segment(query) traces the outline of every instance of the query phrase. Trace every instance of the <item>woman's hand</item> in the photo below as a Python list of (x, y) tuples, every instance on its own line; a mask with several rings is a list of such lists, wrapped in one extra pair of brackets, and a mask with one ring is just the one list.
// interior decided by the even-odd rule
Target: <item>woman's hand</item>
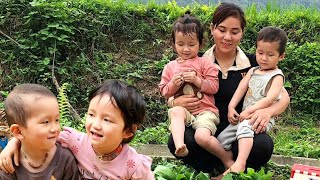
[(272, 114), (269, 110), (268, 112), (268, 108), (264, 108), (266, 109), (261, 109), (257, 110), (249, 116), (250, 120), (249, 119), (249, 124), (253, 125), (252, 126), (253, 131), (254, 130), (256, 134), (264, 132), (266, 129), (266, 127), (269, 122), (271, 117), (272, 117)]
[(285, 111), (290, 102), (290, 98), (287, 91), (286, 91), (284, 87), (283, 90), (281, 92), (281, 97), (277, 102), (273, 103), (270, 107), (262, 109), (257, 110), (249, 116), (250, 120), (249, 124), (251, 124), (252, 125), (255, 132), (256, 133), (260, 133), (265, 131), (266, 129), (266, 127), (270, 120), (270, 118), (281, 114), (281, 113)]
[(13, 157), (15, 165), (18, 166), (19, 166), (19, 157), (20, 141), (16, 138), (12, 138), (5, 147), (0, 154), (0, 168), (7, 173), (12, 173), (15, 171), (13, 165), (12, 157)]
[(188, 111), (193, 112), (199, 109), (197, 108), (200, 108), (200, 104), (201, 104), (200, 100), (196, 97), (194, 96), (196, 95), (184, 95), (180, 96), (174, 99), (174, 106), (181, 106), (187, 109)]

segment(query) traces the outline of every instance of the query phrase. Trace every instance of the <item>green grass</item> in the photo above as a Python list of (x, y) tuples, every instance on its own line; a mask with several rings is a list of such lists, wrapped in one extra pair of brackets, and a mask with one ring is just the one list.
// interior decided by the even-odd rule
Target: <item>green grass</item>
[(306, 116), (304, 117), (292, 117), (290, 118), (286, 117), (278, 120), (278, 124), (275, 126), (274, 131), (271, 135), (274, 141), (275, 148), (274, 149), (274, 154), (278, 154), (288, 156), (304, 157), (309, 158), (313, 158), (320, 159), (320, 127), (318, 122), (310, 121), (310, 117)]
[(275, 154), (279, 154), (287, 156), (295, 156), (311, 158), (315, 158), (319, 159), (320, 157), (320, 142), (319, 138), (320, 136), (320, 132), (319, 128), (303, 128), (291, 126), (286, 126), (288, 127), (280, 127), (278, 133), (275, 135), (273, 135), (274, 142), (275, 144), (275, 148), (274, 152)]

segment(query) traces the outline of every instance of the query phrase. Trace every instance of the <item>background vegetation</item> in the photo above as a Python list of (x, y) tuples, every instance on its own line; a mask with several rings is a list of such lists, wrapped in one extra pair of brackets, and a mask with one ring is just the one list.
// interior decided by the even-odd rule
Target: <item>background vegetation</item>
[[(86, 95), (91, 88), (106, 79), (114, 78), (122, 79), (139, 87), (149, 104), (149, 110), (148, 123), (163, 122), (165, 116), (163, 102), (159, 95), (157, 87), (163, 65), (169, 61), (174, 55), (170, 47), (170, 32), (172, 22), (189, 8), (208, 28), (214, 6), (198, 5), (190, 7), (179, 7), (174, 1), (160, 5), (151, 2), (147, 4), (134, 4), (123, 1), (116, 2), (107, 0), (101, 1), (97, 0), (87, 1), (76, 0), (72, 1), (52, 0), (4, 0), (0, 5), (0, 22), (1, 38), (0, 42), (1, 76), (0, 87), (1, 91), (8, 91), (19, 82), (33, 82), (45, 84), (55, 90), (52, 80), (53, 74), (59, 84), (68, 83), (67, 94), (73, 94), (68, 98), (78, 112), (83, 113), (87, 104)], [(319, 82), (320, 32), (319, 10), (294, 6), (283, 9), (278, 8), (270, 4), (264, 9), (258, 11), (255, 5), (245, 9), (248, 21), (248, 26), (241, 47), (248, 52), (254, 52), (256, 34), (263, 26), (272, 25), (281, 27), (288, 33), (289, 41), (286, 59), (280, 66), (286, 74), (286, 86), (291, 96), (291, 113), (311, 114), (311, 120), (319, 119), (320, 90), (317, 82)], [(211, 45), (210, 36), (207, 36), (206, 48)]]
[[(283, 0), (279, 1), (275, 0), (236, 0), (238, 1), (232, 0), (176, 0), (177, 4), (180, 6), (184, 6), (198, 4), (202, 4), (209, 5), (213, 6), (221, 2), (232, 2), (242, 7), (250, 6), (250, 5), (254, 4), (258, 7), (266, 8), (264, 7), (269, 3), (271, 3), (281, 8), (285, 8), (288, 6), (296, 5), (300, 6), (309, 7), (315, 7), (319, 9), (320, 9), (320, 0)], [(127, 0), (131, 2), (142, 3), (148, 3), (148, 0)], [(153, 0), (157, 3), (160, 4), (166, 3), (171, 0)]]
[[(115, 78), (121, 79), (138, 87), (148, 103), (148, 112), (146, 121), (135, 139), (135, 143), (166, 143), (168, 130), (166, 123), (166, 106), (165, 101), (160, 95), (157, 88), (163, 66), (175, 56), (170, 43), (170, 32), (173, 21), (188, 9), (202, 21), (205, 27), (209, 27), (212, 13), (216, 5), (196, 5), (181, 7), (174, 1), (158, 5), (153, 1), (143, 4), (136, 4), (125, 1), (93, 0), (1, 0), (0, 7), (0, 107), (7, 93), (17, 84), (26, 82), (43, 84), (49, 87), (58, 95), (58, 86), (62, 87), (59, 96), (59, 101), (63, 108), (63, 124), (83, 129), (83, 119), (87, 104), (87, 94), (93, 87), (107, 79)], [(320, 90), (319, 86), (320, 78), (320, 12), (316, 8), (297, 6), (288, 6), (284, 8), (267, 3), (265, 7), (261, 9), (254, 5), (246, 7), (245, 11), (248, 23), (241, 46), (246, 52), (255, 53), (255, 41), (257, 33), (262, 27), (270, 25), (278, 26), (288, 33), (289, 41), (285, 59), (280, 65), (286, 76), (286, 88), (289, 92), (291, 97), (291, 104), (287, 111), (278, 121), (278, 126), (272, 135), (275, 142), (275, 154), (320, 158), (319, 125)], [(206, 32), (206, 40), (203, 52), (211, 45), (209, 28)], [(72, 105), (75, 110), (69, 110), (68, 104)]]

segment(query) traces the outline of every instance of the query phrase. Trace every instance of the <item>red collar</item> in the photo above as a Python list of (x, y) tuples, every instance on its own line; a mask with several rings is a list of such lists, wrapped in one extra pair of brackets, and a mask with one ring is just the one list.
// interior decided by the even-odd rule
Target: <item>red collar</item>
[(100, 154), (98, 153), (93, 149), (99, 159), (105, 161), (111, 161), (117, 157), (121, 152), (123, 148), (123, 146), (121, 143), (113, 152), (106, 154)]

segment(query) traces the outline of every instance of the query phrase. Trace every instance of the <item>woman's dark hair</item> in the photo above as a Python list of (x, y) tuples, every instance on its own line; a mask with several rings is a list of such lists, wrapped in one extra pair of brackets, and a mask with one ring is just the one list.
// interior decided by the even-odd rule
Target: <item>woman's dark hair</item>
[(287, 40), (287, 35), (285, 31), (277, 27), (270, 26), (266, 26), (268, 27), (265, 27), (259, 31), (256, 43), (256, 47), (258, 41), (270, 42), (270, 43), (274, 42), (278, 42), (279, 46), (278, 51), (281, 56), (285, 51)]
[[(124, 129), (125, 131), (129, 131), (135, 134), (134, 125), (140, 126), (143, 122), (145, 118), (146, 108), (146, 104), (141, 94), (137, 90), (136, 88), (132, 86), (118, 80), (108, 80), (90, 92), (89, 97), (90, 102), (94, 97), (98, 96), (102, 97), (104, 95), (109, 95), (112, 103), (117, 103), (113, 105), (120, 109), (125, 124)], [(134, 136), (123, 140), (122, 143), (128, 143), (132, 140)]]
[(190, 34), (195, 33), (197, 36), (199, 43), (200, 47), (202, 45), (203, 41), (203, 33), (204, 31), (200, 21), (196, 18), (190, 15), (192, 13), (189, 11), (187, 11), (183, 16), (176, 20), (173, 26), (172, 31), (172, 37), (173, 45), (175, 42), (175, 33), (177, 32), (181, 32), (184, 34)]
[(27, 128), (27, 124), (26, 120), (30, 117), (29, 107), (28, 109), (28, 103), (33, 103), (31, 102), (27, 102), (30, 101), (28, 97), (35, 98), (39, 98), (46, 97), (55, 98), (56, 100), (56, 96), (47, 88), (41, 85), (35, 84), (22, 84), (14, 87), (14, 88), (9, 94), (5, 100), (4, 103), (4, 114), (3, 118), (7, 120), (9, 127), (13, 124), (17, 124), (22, 126)]
[(246, 25), (246, 21), (243, 10), (238, 6), (232, 3), (230, 3), (222, 2), (215, 10), (213, 16), (212, 24), (213, 26), (217, 26), (222, 22), (229, 17), (233, 17), (239, 19), (241, 26), (243, 32)]

